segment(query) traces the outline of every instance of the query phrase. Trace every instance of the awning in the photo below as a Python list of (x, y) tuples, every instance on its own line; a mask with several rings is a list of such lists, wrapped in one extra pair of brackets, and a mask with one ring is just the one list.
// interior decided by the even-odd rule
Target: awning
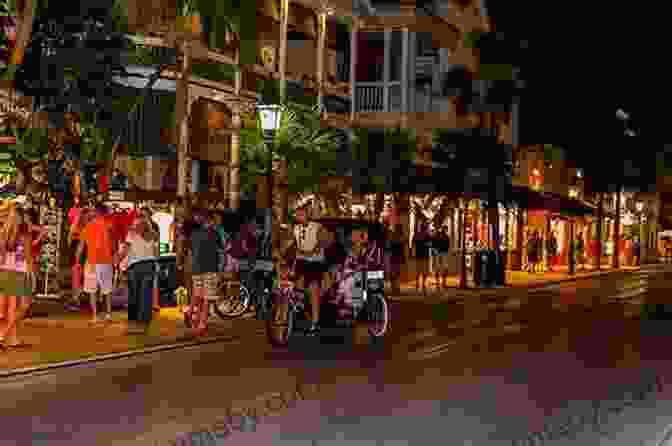
[(549, 192), (535, 191), (524, 186), (520, 186), (512, 185), (510, 193), (510, 201), (517, 203), (519, 207), (531, 210), (546, 210), (572, 216), (576, 216), (591, 215), (595, 213), (595, 210), (576, 199)]

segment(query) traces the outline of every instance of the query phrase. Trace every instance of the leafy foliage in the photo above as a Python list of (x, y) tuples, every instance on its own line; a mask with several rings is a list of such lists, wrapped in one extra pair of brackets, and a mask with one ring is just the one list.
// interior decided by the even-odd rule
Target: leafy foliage
[(41, 159), (45, 157), (48, 151), (48, 144), (47, 129), (39, 128), (9, 128), (3, 133), (17, 137), (16, 144), (6, 145), (3, 149), (11, 153), (14, 160), (30, 160)]
[(405, 170), (416, 155), (417, 142), (414, 129), (391, 128), (382, 130), (362, 129), (355, 129), (352, 152), (353, 160), (358, 172), (356, 173), (359, 187), (368, 192), (389, 192), (395, 189), (400, 172)]
[(289, 190), (295, 192), (317, 191), (320, 183), (320, 176), (336, 174), (336, 150), (338, 142), (336, 132), (322, 125), (320, 112), (317, 106), (309, 107), (290, 102), (280, 105), (281, 112), (280, 125), (274, 136), (271, 147), (266, 146), (259, 118), (255, 129), (241, 129), (241, 190), (250, 192), (255, 187), (257, 175), (268, 174), (272, 159), (286, 159), (288, 164)]

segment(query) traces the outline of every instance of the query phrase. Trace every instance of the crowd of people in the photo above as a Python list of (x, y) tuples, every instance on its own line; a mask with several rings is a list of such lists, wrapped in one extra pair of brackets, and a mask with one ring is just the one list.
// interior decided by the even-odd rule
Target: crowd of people
[(32, 305), (33, 290), (35, 285), (35, 272), (37, 272), (40, 247), (47, 233), (47, 228), (36, 225), (36, 215), (14, 204), (9, 207), (9, 213), (0, 230), (0, 349), (24, 348), (28, 346), (19, 338), (19, 327)]

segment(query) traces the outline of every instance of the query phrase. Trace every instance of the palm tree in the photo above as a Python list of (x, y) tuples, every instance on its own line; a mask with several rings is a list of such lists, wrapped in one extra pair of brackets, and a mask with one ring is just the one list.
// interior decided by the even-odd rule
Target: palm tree
[(321, 114), (318, 106), (309, 107), (286, 101), (280, 107), (280, 123), (269, 148), (265, 143), (262, 130), (258, 120), (256, 128), (250, 129), (241, 129), (241, 190), (251, 192), (255, 188), (257, 175), (270, 174), (274, 163), (284, 172), (279, 172), (279, 176), (287, 178), (286, 187), (282, 177), (278, 189), (272, 196), (277, 197), (274, 216), (282, 223), (286, 222), (289, 193), (298, 194), (308, 192), (318, 194), (321, 176), (335, 175), (336, 169), (336, 151), (338, 140), (336, 132), (323, 126), (321, 120)]

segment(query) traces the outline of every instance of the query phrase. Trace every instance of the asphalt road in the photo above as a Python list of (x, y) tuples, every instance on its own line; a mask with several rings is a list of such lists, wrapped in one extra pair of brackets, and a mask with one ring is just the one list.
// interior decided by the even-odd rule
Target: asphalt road
[[(507, 290), (497, 299), (473, 299), (460, 303), (394, 303), (391, 330), (379, 351), (348, 345), (301, 345), (289, 351), (271, 347), (266, 342), (262, 324), (249, 338), (73, 368), (0, 382), (0, 445), (170, 445), (183, 434), (200, 431), (181, 444), (225, 445), (467, 445), (542, 444), (524, 442), (537, 435), (546, 438), (546, 444), (596, 444), (651, 445), (672, 420), (672, 368), (668, 330), (672, 321), (642, 322), (639, 317), (646, 302), (664, 302), (672, 281), (672, 267), (654, 267), (635, 274), (612, 275), (533, 290)], [(569, 434), (550, 434), (557, 419), (590, 412), (598, 422), (575, 423)], [(611, 401), (617, 407), (625, 394), (646, 388), (641, 401), (620, 410), (594, 411), (595, 401)]]

